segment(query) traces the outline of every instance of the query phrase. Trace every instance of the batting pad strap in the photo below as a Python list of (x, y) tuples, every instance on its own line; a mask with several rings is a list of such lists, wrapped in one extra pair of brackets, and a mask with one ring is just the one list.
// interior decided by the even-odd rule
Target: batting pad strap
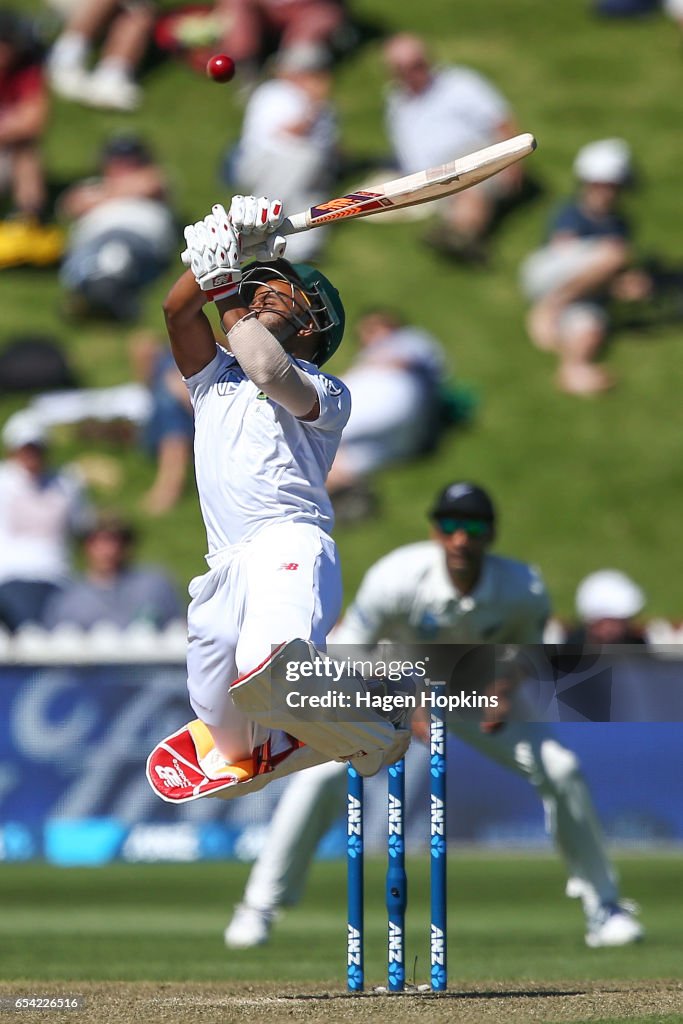
[[(387, 752), (396, 750), (397, 731), (393, 724), (371, 708), (364, 706), (363, 698), (368, 693), (361, 677), (349, 672), (334, 674), (334, 682), (310, 670), (322, 659), (329, 663), (307, 640), (293, 640), (281, 646), (265, 661), (250, 673), (235, 680), (230, 686), (230, 694), (235, 705), (257, 724), (273, 729), (281, 729), (296, 737), (331, 760), (353, 760), (354, 767), (365, 775), (374, 774), (383, 766)], [(320, 699), (330, 693), (334, 694), (333, 706), (320, 706)]]
[(311, 412), (318, 397), (316, 389), (306, 373), (299, 368), (285, 351), (272, 333), (255, 318), (250, 316), (239, 320), (228, 333), (229, 347), (246, 375), (264, 394), (296, 417), (304, 416)]

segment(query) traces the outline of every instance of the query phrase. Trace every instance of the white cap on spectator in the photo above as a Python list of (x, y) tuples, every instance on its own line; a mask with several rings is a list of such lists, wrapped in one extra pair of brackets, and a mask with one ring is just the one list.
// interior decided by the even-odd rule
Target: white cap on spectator
[(36, 417), (25, 411), (21, 411), (12, 415), (5, 423), (2, 433), (2, 439), (5, 446), (10, 452), (28, 445), (34, 445), (45, 446), (47, 439), (46, 430)]
[(645, 595), (641, 588), (625, 574), (617, 570), (607, 569), (590, 574), (580, 584), (576, 593), (576, 609), (581, 619), (586, 622), (593, 622), (604, 618), (623, 619), (630, 619), (639, 613), (645, 605)]
[(631, 149), (623, 139), (615, 138), (609, 138), (586, 144), (578, 153), (574, 162), (574, 173), (579, 180), (588, 183), (596, 183), (622, 185), (630, 180), (632, 172)]

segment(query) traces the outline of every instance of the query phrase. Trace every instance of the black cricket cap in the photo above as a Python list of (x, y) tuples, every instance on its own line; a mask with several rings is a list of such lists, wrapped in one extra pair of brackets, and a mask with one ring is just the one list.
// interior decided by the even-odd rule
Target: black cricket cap
[(496, 511), (492, 500), (487, 492), (481, 487), (471, 482), (465, 481), (456, 481), (446, 486), (439, 494), (430, 512), (430, 516), (432, 520), (449, 517), (481, 520), (495, 524), (496, 518)]

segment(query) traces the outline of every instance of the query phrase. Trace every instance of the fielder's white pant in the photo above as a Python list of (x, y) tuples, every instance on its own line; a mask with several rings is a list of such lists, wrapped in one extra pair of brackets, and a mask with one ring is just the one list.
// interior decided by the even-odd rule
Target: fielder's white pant
[[(324, 651), (326, 638), (340, 613), (342, 586), (336, 547), (331, 537), (314, 525), (302, 523), (281, 523), (266, 527), (250, 541), (232, 546), (211, 558), (209, 572), (192, 580), (189, 587), (187, 672), (190, 702), (197, 716), (213, 730), (220, 730), (222, 754), (239, 759), (267, 738), (268, 730), (257, 727), (235, 707), (228, 688), (236, 678), (256, 668), (271, 654), (273, 645), (296, 638), (309, 640)], [(231, 755), (225, 747), (233, 747), (236, 753)]]
[[(566, 894), (581, 897), (586, 914), (590, 915), (600, 903), (617, 901), (618, 895), (616, 874), (606, 854), (602, 832), (576, 755), (559, 744), (546, 726), (534, 723), (510, 723), (496, 734), (482, 734), (478, 725), (449, 721), (449, 730), (488, 757), (524, 777), (536, 788), (543, 801), (547, 828), (565, 861), (569, 875)], [(296, 903), (299, 899), (317, 844), (343, 808), (346, 779), (346, 765), (332, 762), (297, 773), (288, 784), (278, 804), (267, 839), (249, 877), (244, 898), (250, 906), (265, 911)]]

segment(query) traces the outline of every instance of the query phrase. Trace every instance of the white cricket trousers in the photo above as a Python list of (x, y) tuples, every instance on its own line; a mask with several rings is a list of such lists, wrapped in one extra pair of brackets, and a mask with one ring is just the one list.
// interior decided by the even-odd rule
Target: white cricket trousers
[[(559, 744), (547, 727), (536, 723), (510, 723), (495, 734), (482, 734), (477, 723), (467, 724), (450, 720), (448, 730), (494, 761), (524, 777), (536, 788), (544, 803), (546, 826), (565, 862), (568, 872), (567, 895), (581, 897), (587, 916), (603, 902), (614, 902), (618, 897), (617, 875), (607, 856), (601, 828), (576, 755)], [(280, 799), (261, 853), (253, 867), (245, 891), (245, 902), (260, 910), (273, 910), (282, 905), (293, 905), (299, 898), (318, 842), (342, 810), (345, 790), (346, 766), (334, 761), (296, 774), (288, 783)]]
[(229, 693), (230, 684), (238, 677), (252, 670), (268, 658), (274, 645), (296, 638), (309, 640), (324, 650), (326, 638), (340, 613), (342, 592), (340, 571), (336, 547), (331, 537), (316, 526), (304, 523), (281, 523), (265, 528), (252, 539), (210, 557), (210, 571), (191, 581), (189, 588), (187, 673), (190, 703), (198, 717), (210, 727), (218, 727), (228, 743), (232, 733), (237, 748), (250, 736), (248, 750), (265, 740), (268, 731), (255, 726), (234, 705)]

